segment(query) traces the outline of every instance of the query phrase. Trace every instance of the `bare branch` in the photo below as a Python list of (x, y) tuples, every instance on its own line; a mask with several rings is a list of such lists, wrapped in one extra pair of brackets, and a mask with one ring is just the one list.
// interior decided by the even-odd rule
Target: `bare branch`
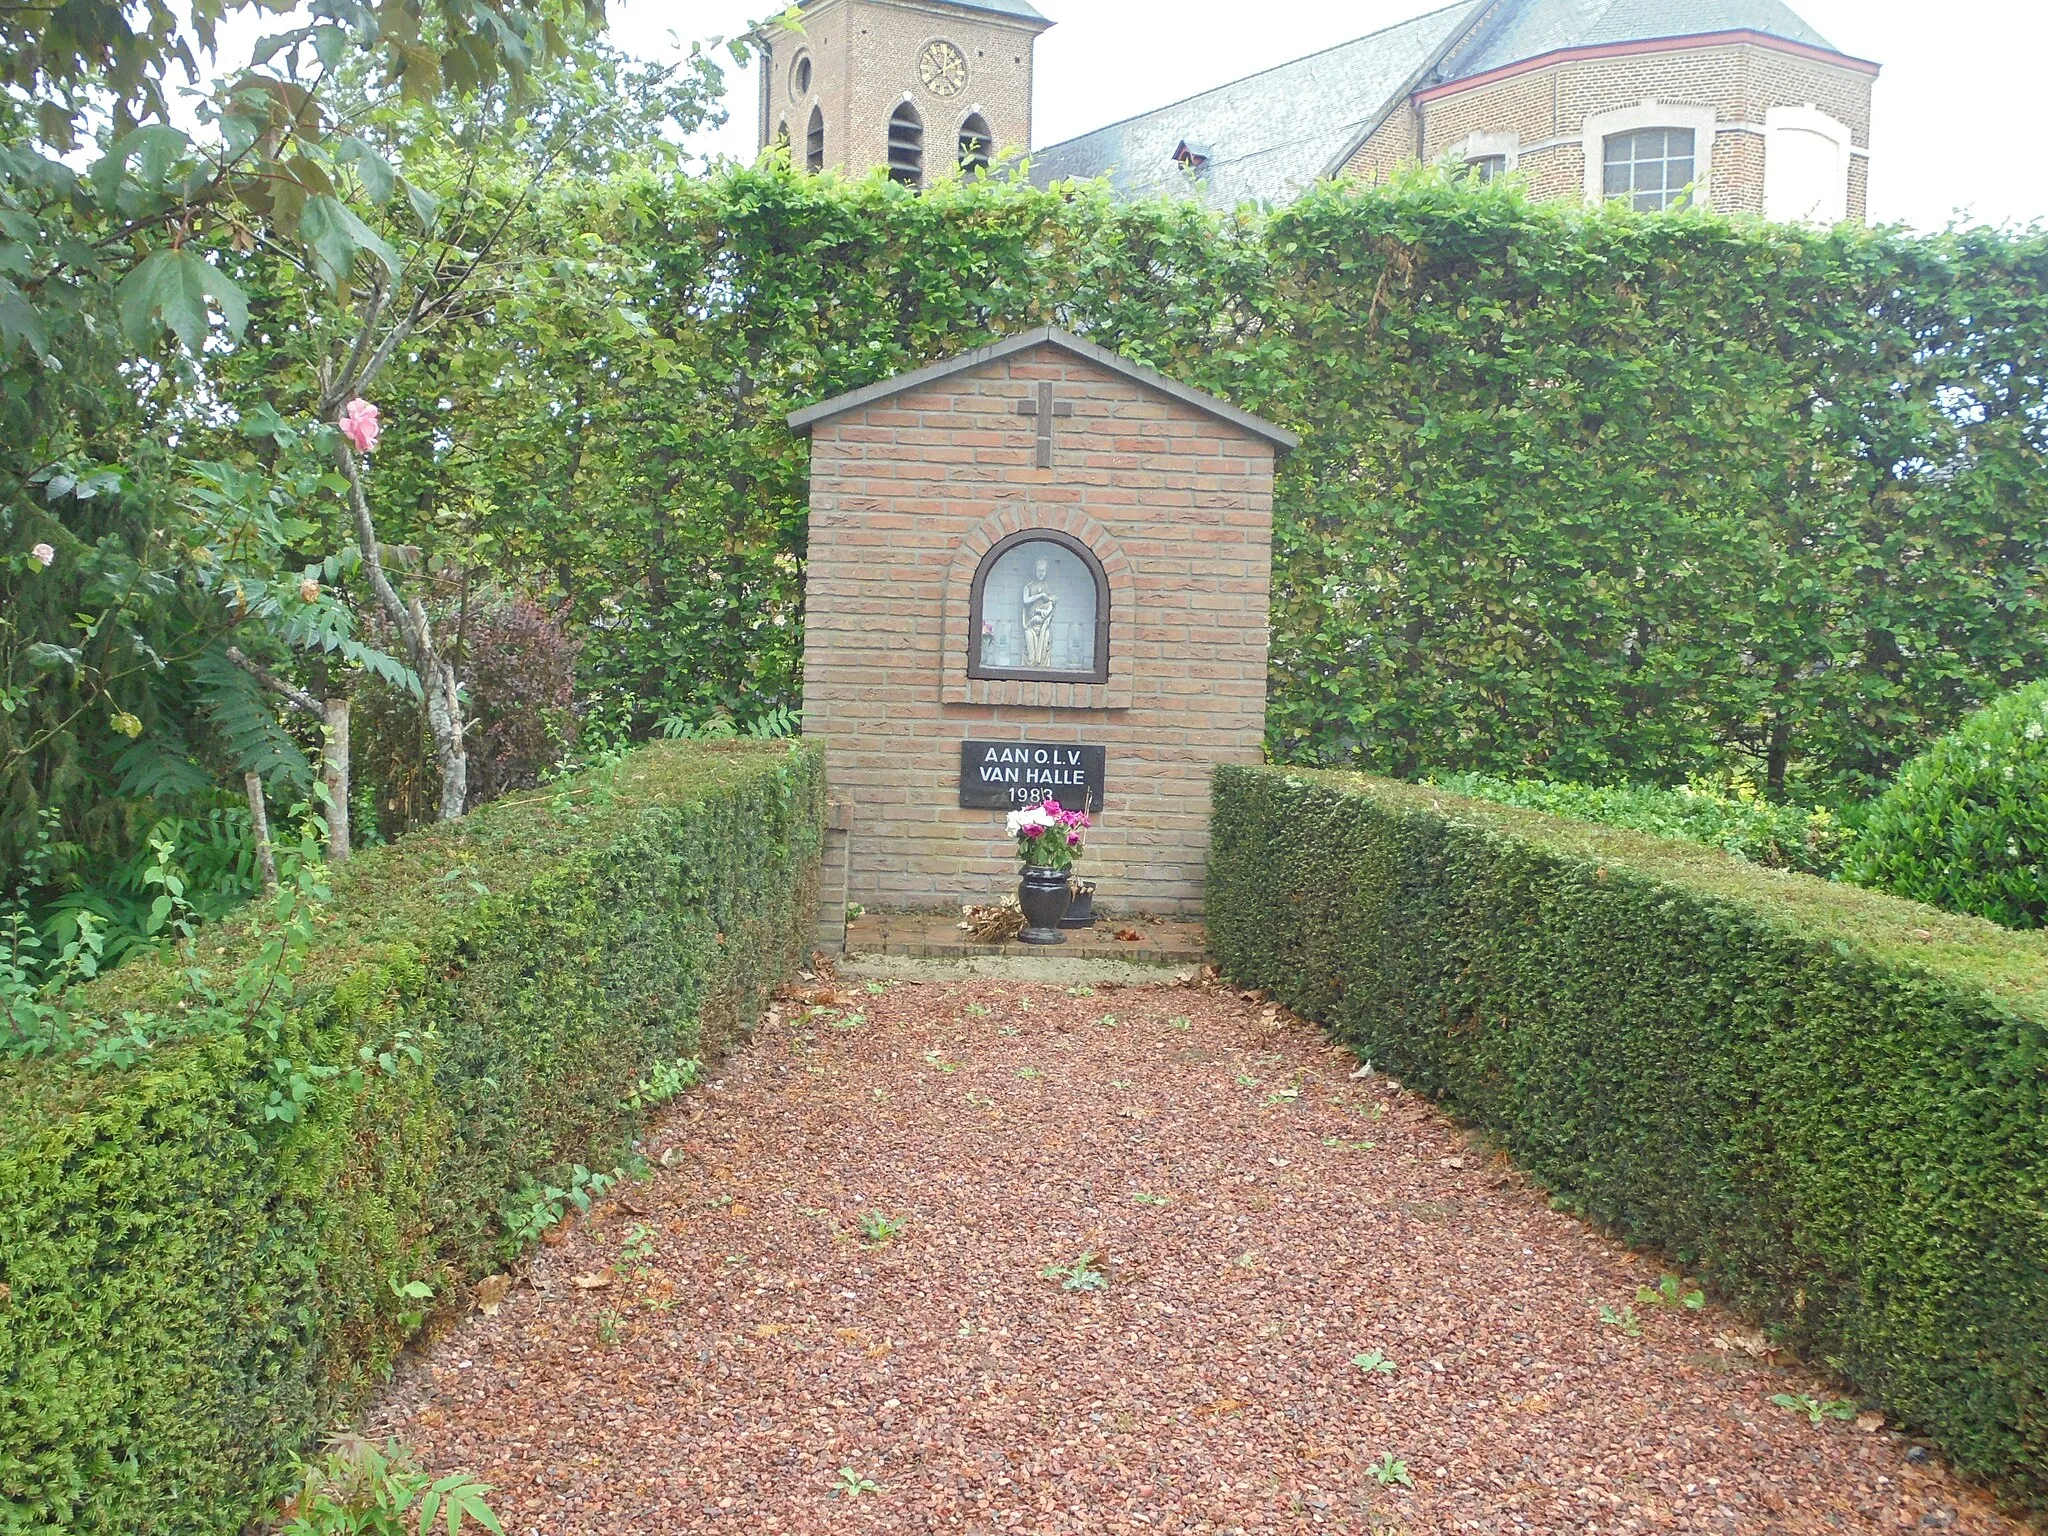
[(280, 696), (294, 709), (315, 718), (323, 718), (323, 707), (308, 693), (283, 680), (249, 657), (236, 646), (227, 647), (226, 654), (230, 662), (246, 672), (264, 686)]

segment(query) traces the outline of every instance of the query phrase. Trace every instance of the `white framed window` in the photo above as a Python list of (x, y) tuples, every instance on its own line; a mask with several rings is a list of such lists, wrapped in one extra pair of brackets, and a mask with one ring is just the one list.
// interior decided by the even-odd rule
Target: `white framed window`
[(1603, 198), (1628, 201), (1636, 211), (1659, 212), (1685, 202), (1697, 175), (1697, 136), (1694, 129), (1658, 127), (1607, 135), (1603, 141)]
[(1590, 204), (1617, 198), (1640, 210), (1654, 211), (1683, 204), (1711, 205), (1712, 163), (1717, 121), (1713, 107), (1650, 100), (1636, 106), (1587, 115), (1581, 136), (1585, 157), (1585, 195)]
[(1848, 187), (1853, 141), (1849, 127), (1814, 106), (1774, 107), (1766, 113), (1765, 216), (1772, 221), (1830, 227), (1848, 217)]

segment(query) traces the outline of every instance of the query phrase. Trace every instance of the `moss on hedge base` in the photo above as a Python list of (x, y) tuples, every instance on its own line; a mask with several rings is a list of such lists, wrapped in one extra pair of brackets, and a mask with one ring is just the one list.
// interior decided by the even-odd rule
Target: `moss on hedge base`
[(1454, 1103), (1584, 1213), (1676, 1256), (1740, 1309), (1769, 1323), (1939, 1443), (1961, 1465), (2048, 1501), (2048, 1096), (2042, 1077), (2048, 1017), (2048, 945), (2042, 938), (1810, 877), (1764, 870), (1718, 852), (1351, 774), (1229, 767), (1218, 773), (1209, 908), (1211, 948), (1234, 979), (1264, 987), (1415, 1087)]
[[(524, 1172), (616, 1154), (637, 1120), (627, 1098), (652, 1065), (692, 1054), (750, 1023), (804, 947), (816, 891), (825, 780), (820, 756), (805, 748), (698, 744), (644, 749), (615, 775), (518, 797), (356, 858), (341, 873), (293, 1012), (295, 1059), (345, 1065), (407, 1032), (425, 1047), (425, 1065), (323, 1095), (307, 1122), (283, 1130), (252, 1125), (247, 1082), (261, 1070), (240, 1038), (171, 1046), (133, 1071), (86, 1073), (53, 1062), (0, 1067), (0, 1529), (7, 1532), (232, 1533), (273, 1494), (279, 1461), (363, 1397), (416, 1324), (418, 1305), (393, 1289), (422, 1279), (445, 1304), (491, 1267), (505, 1197)], [(104, 981), (91, 996), (106, 1011), (176, 996), (167, 970), (131, 966)], [(236, 940), (210, 959), (222, 973), (237, 963)]]

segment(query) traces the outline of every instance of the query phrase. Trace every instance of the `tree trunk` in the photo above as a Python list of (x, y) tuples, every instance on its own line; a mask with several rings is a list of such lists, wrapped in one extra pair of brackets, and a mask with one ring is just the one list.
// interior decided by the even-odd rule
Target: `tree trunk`
[(252, 817), (257, 861), (265, 895), (274, 895), (279, 889), (278, 873), (271, 841), (261, 776), (254, 772), (248, 772), (244, 775), (246, 796)]
[(345, 864), (351, 853), (349, 802), (350, 794), (350, 701), (346, 696), (325, 700), (324, 714), (326, 729), (324, 760), (324, 780), (327, 798), (325, 813), (328, 830), (328, 862), (333, 865)]

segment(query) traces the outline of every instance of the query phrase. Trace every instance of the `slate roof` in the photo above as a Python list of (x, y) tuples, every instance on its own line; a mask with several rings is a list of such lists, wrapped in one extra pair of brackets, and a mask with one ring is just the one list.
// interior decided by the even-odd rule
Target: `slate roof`
[[(939, 0), (939, 3), (952, 5), (960, 9), (997, 14), (1039, 23), (1047, 28), (1053, 24), (1027, 0)], [(799, 0), (800, 4), (807, 7), (818, 0)]]
[(821, 422), (936, 381), (977, 369), (987, 364), (1042, 345), (1052, 345), (1116, 374), (1241, 428), (1268, 441), (1284, 452), (1300, 445), (1298, 435), (1238, 408), (1221, 398), (1190, 387), (1057, 327), (1043, 327), (1020, 333), (968, 353), (831, 398), (790, 414), (787, 421), (794, 432), (805, 434)]
[[(1290, 202), (1326, 173), (1329, 164), (1434, 57), (1471, 9), (1471, 0), (1459, 2), (1381, 31), (1033, 153), (1032, 180), (1042, 186), (1064, 179), (1108, 176), (1119, 195), (1201, 198), (1221, 207), (1247, 201)], [(1173, 161), (1181, 143), (1207, 147), (1211, 158), (1204, 177), (1196, 179)]]
[[(1069, 178), (1107, 177), (1120, 196), (1176, 195), (1227, 208), (1245, 202), (1286, 203), (1338, 168), (1395, 106), (1417, 88), (1460, 80), (1561, 49), (1747, 30), (1834, 52), (1831, 44), (1779, 0), (1502, 0), (1462, 0), (1404, 23), (1034, 152), (1032, 178), (1041, 186)], [(1182, 144), (1207, 147), (1210, 164), (1197, 176), (1174, 162)]]
[(1747, 30), (1833, 51), (1830, 43), (1779, 0), (1524, 0), (1503, 6), (1497, 16), (1475, 30), (1473, 38), (1459, 47), (1434, 78), (1447, 81), (1465, 78), (1560, 49)]

